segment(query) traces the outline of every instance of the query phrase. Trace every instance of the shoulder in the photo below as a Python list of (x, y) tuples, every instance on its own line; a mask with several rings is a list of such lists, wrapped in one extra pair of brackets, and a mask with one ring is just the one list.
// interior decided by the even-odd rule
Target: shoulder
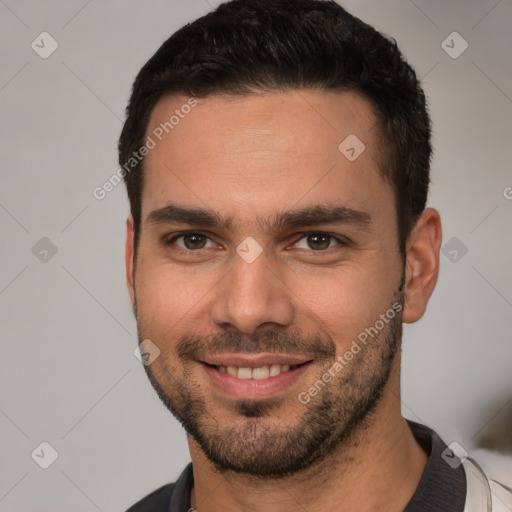
[(470, 457), (464, 460), (462, 466), (465, 471), (468, 483), (466, 501), (464, 512), (478, 512), (482, 511), (505, 512), (512, 510), (512, 489), (505, 484), (491, 478), (487, 472), (482, 468), (478, 462)]
[(492, 494), (493, 511), (498, 512), (509, 512), (512, 508), (512, 489), (506, 485), (500, 482), (493, 480), (490, 481), (490, 486)]
[(190, 494), (193, 487), (193, 472), (192, 463), (190, 462), (183, 471), (176, 482), (167, 484), (157, 489), (145, 497), (129, 508), (126, 512), (163, 512), (188, 510), (190, 507)]
[(170, 499), (175, 486), (174, 482), (163, 486), (154, 491), (130, 507), (126, 512), (166, 512), (168, 511)]

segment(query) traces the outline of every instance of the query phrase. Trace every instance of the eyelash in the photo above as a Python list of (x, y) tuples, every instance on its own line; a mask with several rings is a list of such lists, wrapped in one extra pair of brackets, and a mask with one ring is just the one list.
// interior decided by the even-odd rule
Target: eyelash
[[(301, 233), (302, 236), (293, 243), (296, 244), (303, 239), (309, 236), (314, 235), (320, 235), (328, 237), (333, 240), (334, 240), (341, 246), (348, 246), (349, 244), (346, 240), (338, 236), (333, 235), (329, 233), (320, 231), (313, 231), (309, 232)], [(193, 234), (200, 235), (210, 240), (212, 238), (205, 233), (200, 231), (183, 231), (174, 235), (170, 238), (165, 240), (164, 243), (165, 246), (169, 246), (173, 245), (176, 240), (183, 237), (187, 235)], [(177, 247), (178, 250), (190, 253), (196, 252), (200, 252), (202, 249), (193, 250)], [(317, 253), (326, 252), (333, 247), (328, 247), (327, 249), (315, 251), (316, 250), (311, 249), (307, 252), (312, 252)]]

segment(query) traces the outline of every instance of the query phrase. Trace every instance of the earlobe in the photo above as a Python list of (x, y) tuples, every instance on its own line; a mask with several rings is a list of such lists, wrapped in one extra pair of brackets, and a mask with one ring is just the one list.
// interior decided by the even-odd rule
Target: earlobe
[(131, 298), (132, 306), (134, 303), (134, 295), (135, 297), (134, 288), (134, 223), (132, 215), (130, 215), (127, 220), (126, 224), (127, 230), (126, 234), (125, 251), (125, 257), (126, 277), (128, 290)]
[(403, 318), (404, 323), (413, 323), (420, 319), (424, 313), (437, 281), (439, 270), (439, 257), (442, 235), (441, 221), (439, 213), (434, 208), (427, 208), (421, 214), (407, 242), (405, 273), (406, 273), (405, 286), (405, 296)]

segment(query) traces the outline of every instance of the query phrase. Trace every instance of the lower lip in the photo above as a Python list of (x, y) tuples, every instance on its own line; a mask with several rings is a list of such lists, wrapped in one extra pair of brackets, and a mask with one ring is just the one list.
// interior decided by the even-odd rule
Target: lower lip
[(295, 383), (300, 377), (307, 370), (311, 363), (310, 361), (280, 374), (276, 376), (269, 377), (265, 379), (241, 379), (232, 376), (226, 373), (222, 373), (215, 368), (203, 363), (200, 363), (215, 385), (221, 389), (226, 394), (234, 398), (241, 399), (251, 399), (256, 400), (271, 397)]

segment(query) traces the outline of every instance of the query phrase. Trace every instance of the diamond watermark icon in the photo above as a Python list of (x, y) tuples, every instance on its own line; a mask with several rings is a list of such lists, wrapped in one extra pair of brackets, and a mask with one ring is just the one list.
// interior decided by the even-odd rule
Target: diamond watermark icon
[(146, 366), (148, 366), (158, 358), (160, 354), (160, 349), (149, 339), (145, 339), (135, 348), (133, 352), (136, 358), (140, 361)]
[(354, 161), (364, 152), (366, 148), (364, 143), (354, 134), (350, 134), (339, 144), (338, 149), (349, 161)]
[(56, 51), (58, 47), (58, 42), (47, 32), (45, 31), (40, 34), (32, 41), (31, 46), (34, 51), (43, 59), (47, 59)]
[(453, 59), (459, 58), (467, 49), (469, 45), (467, 41), (457, 32), (455, 31), (450, 34), (447, 37), (441, 44), (441, 48)]
[(49, 442), (43, 441), (37, 446), (31, 454), (31, 458), (43, 469), (47, 469), (56, 461), (58, 457), (58, 453)]
[(458, 238), (454, 236), (443, 246), (442, 251), (445, 256), (453, 263), (458, 263), (465, 255), (468, 251), (467, 246)]
[(58, 250), (57, 246), (49, 239), (46, 237), (42, 237), (32, 248), (32, 252), (42, 263), (46, 263), (55, 256)]
[(461, 465), (468, 457), (468, 453), (460, 444), (456, 442), (451, 442), (448, 446), (442, 453), (441, 455), (443, 459), (449, 466), (455, 469)]
[(248, 263), (251, 263), (255, 261), (263, 251), (263, 249), (260, 245), (253, 237), (248, 237), (243, 240), (243, 242), (237, 246), (236, 252)]

